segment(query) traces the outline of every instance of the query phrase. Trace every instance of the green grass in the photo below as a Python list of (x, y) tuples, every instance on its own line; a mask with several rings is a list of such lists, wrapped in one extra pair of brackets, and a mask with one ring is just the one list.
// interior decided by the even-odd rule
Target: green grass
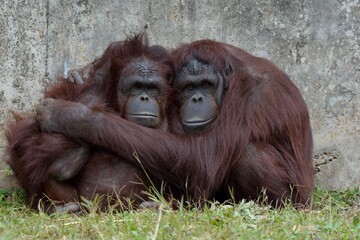
[(296, 210), (289, 206), (279, 210), (275, 210), (249, 202), (244, 202), (234, 205), (222, 205), (211, 202), (204, 210), (196, 209), (186, 210), (182, 208), (176, 211), (168, 210), (165, 204), (162, 210), (150, 209), (117, 213), (97, 213), (94, 207), (89, 206), (89, 213), (81, 216), (58, 214), (49, 215), (28, 209), (24, 201), (24, 195), (22, 191), (14, 191), (0, 190), (0, 239), (287, 239), (360, 239), (360, 194), (359, 190), (340, 192), (318, 190), (314, 193), (313, 210)]

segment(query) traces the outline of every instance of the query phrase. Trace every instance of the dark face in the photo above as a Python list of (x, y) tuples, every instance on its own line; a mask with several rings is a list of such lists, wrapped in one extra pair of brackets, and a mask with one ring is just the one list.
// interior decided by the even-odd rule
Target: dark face
[(216, 73), (212, 66), (193, 59), (186, 65), (182, 69), (180, 73), (176, 78), (173, 86), (180, 91), (179, 97), (180, 107), (180, 111), (179, 113), (183, 127), (188, 132), (196, 132), (206, 128), (217, 118), (223, 97), (224, 89), (224, 80), (220, 73)]
[(163, 115), (161, 107), (165, 101), (165, 95), (166, 79), (160, 75), (159, 68), (157, 64), (147, 59), (140, 59), (130, 63), (128, 66), (123, 69), (117, 89), (118, 95), (127, 98), (124, 107), (124, 117), (127, 119), (140, 125), (152, 128), (157, 128), (163, 119)]

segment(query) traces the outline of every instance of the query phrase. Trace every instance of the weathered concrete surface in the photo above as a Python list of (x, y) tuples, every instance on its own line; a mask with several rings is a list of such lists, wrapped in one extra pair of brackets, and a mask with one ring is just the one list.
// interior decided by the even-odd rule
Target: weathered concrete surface
[[(332, 189), (343, 189), (360, 185), (360, 126), (359, 122), (360, 114), (360, 4), (359, 0), (341, 0), (313, 1), (309, 0), (291, 1), (246, 0), (242, 1), (191, 1), (187, 0), (175, 1), (81, 1), (37, 1), (31, 4), (27, 1), (8, 1), (0, 0), (1, 37), (0, 56), (1, 63), (0, 74), (0, 98), (2, 102), (0, 116), (2, 127), (9, 114), (6, 109), (25, 111), (31, 110), (38, 103), (43, 87), (53, 81), (58, 74), (64, 74), (71, 68), (83, 65), (102, 53), (111, 41), (122, 39), (128, 34), (146, 29), (152, 43), (160, 44), (166, 47), (176, 47), (179, 43), (208, 38), (226, 42), (240, 47), (256, 55), (268, 58), (289, 74), (303, 94), (311, 113), (315, 144), (315, 162), (318, 166), (317, 181), (322, 187)], [(1, 186), (6, 185), (5, 180), (0, 179)], [(0, 141), (1, 146), (5, 146), (5, 141)]]
[[(47, 81), (44, 81), (45, 77), (47, 56), (46, 58), (47, 35), (46, 20), (46, 1), (39, 1), (35, 4), (24, 1), (14, 1), (0, 0), (0, 100), (0, 157), (4, 152), (5, 141), (3, 128), (10, 115), (8, 109), (23, 111), (30, 111), (42, 96), (41, 92)], [(14, 180), (7, 175), (8, 170), (4, 162), (4, 156), (0, 161), (0, 188), (14, 185)]]

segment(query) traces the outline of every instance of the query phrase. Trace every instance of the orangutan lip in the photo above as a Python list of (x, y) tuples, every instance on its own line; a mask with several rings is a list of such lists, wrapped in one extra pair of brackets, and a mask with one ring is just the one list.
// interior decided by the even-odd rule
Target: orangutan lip
[(215, 119), (213, 118), (210, 119), (202, 121), (188, 121), (182, 123), (185, 125), (190, 126), (205, 125), (213, 121)]
[(158, 118), (158, 116), (151, 114), (128, 114), (132, 117), (137, 118)]

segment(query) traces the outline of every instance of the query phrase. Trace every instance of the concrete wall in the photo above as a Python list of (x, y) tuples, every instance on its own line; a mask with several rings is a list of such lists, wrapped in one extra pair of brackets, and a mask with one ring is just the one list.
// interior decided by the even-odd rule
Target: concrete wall
[[(242, 48), (256, 55), (268, 58), (289, 74), (300, 89), (308, 105), (311, 114), (315, 145), (314, 159), (319, 171), (317, 175), (318, 184), (325, 188), (343, 189), (360, 185), (360, 106), (360, 0), (329, 0), (325, 1), (305, 0), (294, 1), (286, 0), (275, 1), (263, 0), (195, 1), (185, 0), (129, 1), (85, 1), (56, 0), (22, 1), (0, 0), (0, 122), (0, 144), (2, 153), (6, 144), (3, 134), (3, 129), (9, 116), (9, 109), (20, 111), (32, 111), (41, 98), (43, 88), (55, 80), (56, 76), (66, 73), (69, 69), (80, 66), (92, 60), (102, 52), (111, 41), (124, 39), (126, 35), (146, 29), (151, 42), (168, 47), (175, 47), (180, 43), (206, 38), (226, 42)], [(4, 163), (5, 157), (0, 162), (0, 187), (9, 187), (14, 183)]]

